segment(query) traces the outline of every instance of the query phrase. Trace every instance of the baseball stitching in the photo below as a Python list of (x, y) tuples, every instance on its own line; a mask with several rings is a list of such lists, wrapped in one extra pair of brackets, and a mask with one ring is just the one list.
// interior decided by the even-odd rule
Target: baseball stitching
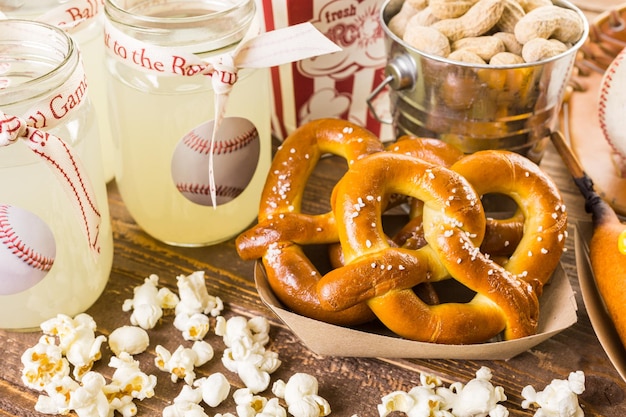
[[(210, 188), (208, 185), (204, 185), (189, 183), (176, 184), (177, 189), (181, 192), (198, 195), (210, 195)], [(233, 199), (238, 196), (243, 192), (243, 188), (239, 187), (227, 186), (217, 186), (216, 191), (216, 196), (221, 197), (229, 198)]]
[(94, 215), (100, 218), (100, 213), (95, 203), (91, 199), (83, 178), (72, 153), (64, 142), (60, 140), (64, 150), (67, 155), (71, 165), (72, 170), (78, 180), (80, 187), (79, 191), (70, 178), (72, 174), (67, 172), (56, 160), (43, 151), (37, 149), (33, 149), (34, 152), (46, 161), (57, 170), (61, 178), (67, 182), (75, 197), (75, 203), (78, 207), (89, 245), (99, 253), (101, 248), (97, 245), (99, 231), (96, 229), (92, 234), (92, 229), (88, 220), (87, 208), (83, 202), (81, 195), (86, 199), (87, 205)]
[(43, 271), (49, 271), (52, 267), (54, 259), (40, 254), (27, 246), (20, 238), (11, 226), (8, 216), (8, 210), (9, 206), (5, 204), (6, 205), (0, 205), (0, 240), (9, 250), (13, 254), (30, 266), (35, 269)]
[(615, 76), (617, 68), (621, 65), (625, 55), (624, 53), (620, 53), (611, 64), (605, 73), (603, 79), (600, 91), (598, 114), (599, 112), (599, 124), (605, 138), (614, 152), (618, 154), (623, 161), (626, 157), (617, 148), (614, 144), (612, 139), (609, 134), (606, 124), (607, 106), (607, 97), (612, 87), (613, 77)]
[[(214, 155), (226, 154), (234, 152), (247, 146), (257, 138), (258, 134), (256, 128), (253, 127), (249, 130), (242, 133), (238, 136), (225, 141), (217, 141), (214, 145)], [(210, 154), (210, 141), (195, 134), (189, 134), (183, 139), (183, 143), (189, 148), (204, 155)]]

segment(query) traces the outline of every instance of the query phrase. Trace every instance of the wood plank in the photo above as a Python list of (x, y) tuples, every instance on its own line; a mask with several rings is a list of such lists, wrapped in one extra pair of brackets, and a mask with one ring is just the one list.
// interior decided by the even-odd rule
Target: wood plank
[[(225, 315), (266, 316), (272, 324), (270, 349), (276, 351), (283, 363), (272, 379), (286, 379), (296, 372), (307, 372), (317, 377), (320, 384), (320, 394), (330, 401), (334, 416), (349, 417), (355, 414), (361, 417), (377, 416), (376, 406), (384, 395), (395, 390), (408, 390), (418, 384), (421, 372), (437, 375), (447, 384), (455, 381), (468, 382), (482, 365), (493, 370), (493, 382), (504, 387), (509, 400), (505, 403), (512, 416), (531, 416), (534, 412), (520, 408), (522, 388), (529, 384), (539, 390), (556, 378), (566, 378), (569, 372), (582, 369), (587, 375), (587, 391), (580, 397), (587, 416), (626, 416), (625, 385), (608, 360), (594, 333), (583, 305), (577, 281), (573, 243), (573, 229), (576, 219), (587, 219), (582, 199), (553, 149), (549, 149), (541, 165), (554, 178), (562, 191), (570, 214), (570, 234), (563, 257), (564, 267), (576, 292), (578, 307), (578, 322), (570, 328), (529, 351), (507, 361), (479, 361), (322, 357), (313, 353), (263, 305), (256, 292), (253, 281), (253, 262), (243, 261), (237, 256), (233, 239), (218, 245), (202, 248), (181, 248), (164, 245), (145, 234), (134, 222), (126, 210), (114, 184), (109, 185), (110, 204), (113, 221), (115, 244), (114, 265), (110, 280), (102, 296), (87, 312), (94, 317), (99, 327), (98, 331), (108, 336), (112, 330), (129, 322), (129, 314), (121, 310), (123, 299), (131, 298), (133, 289), (152, 273), (159, 275), (161, 285), (176, 291), (176, 275), (205, 270), (209, 294), (221, 296), (226, 304)], [(20, 380), (22, 352), (37, 341), (39, 333), (17, 333), (0, 330), (0, 348), (3, 352), (0, 373), (0, 416), (35, 416), (34, 407), (38, 393), (25, 387)], [(159, 380), (155, 397), (138, 403), (139, 416), (158, 416), (180, 390), (182, 382), (174, 383), (154, 365), (154, 348), (158, 343), (172, 350), (184, 343), (180, 334), (172, 325), (173, 315), (164, 316), (157, 328), (150, 330), (151, 348), (137, 357), (145, 371), (157, 375)], [(312, 177), (311, 186), (306, 190), (305, 210), (316, 213), (327, 211), (329, 190), (345, 168), (339, 158), (323, 158)], [(214, 346), (216, 358), (197, 370), (199, 378), (218, 371), (224, 372), (235, 389), (243, 386), (237, 376), (225, 370), (219, 359), (225, 347), (219, 337), (211, 334), (206, 339)], [(109, 378), (113, 371), (107, 366), (111, 353), (105, 345), (102, 359), (94, 368)], [(221, 406), (207, 411), (210, 416), (218, 412), (234, 412), (234, 404), (231, 398)]]

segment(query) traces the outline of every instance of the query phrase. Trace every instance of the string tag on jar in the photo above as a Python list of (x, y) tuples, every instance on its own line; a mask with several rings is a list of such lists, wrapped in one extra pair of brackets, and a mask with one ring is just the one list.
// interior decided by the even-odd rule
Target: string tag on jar
[(209, 190), (213, 207), (217, 206), (217, 199), (213, 155), (217, 140), (217, 135), (223, 120), (230, 92), (236, 86), (239, 69), (256, 69), (273, 67), (339, 51), (342, 49), (327, 38), (312, 24), (308, 22), (267, 32), (260, 33), (258, 24), (251, 26), (244, 38), (232, 52), (204, 59), (184, 49), (147, 44), (123, 33), (114, 27), (109, 20), (105, 20), (104, 46), (119, 60), (144, 71), (175, 76), (195, 76), (200, 75), (211, 76), (215, 95), (214, 120), (192, 131), (185, 136), (197, 137), (199, 133), (210, 132), (209, 147)]
[(6, 114), (0, 110), (0, 147), (13, 145), (21, 142), (27, 146), (51, 171), (55, 175), (71, 202), (93, 255), (98, 255), (100, 251), (99, 233), (101, 216), (92, 186), (81, 161), (74, 149), (60, 138), (43, 130), (58, 125), (70, 114), (82, 104), (87, 96), (87, 81), (81, 65), (72, 75), (60, 90), (56, 91), (52, 95), (41, 100), (21, 117)]
[(243, 39), (232, 53), (220, 56), (213, 60), (207, 60), (213, 65), (212, 82), (215, 94), (215, 116), (210, 139), (209, 166), (209, 190), (213, 207), (217, 206), (217, 189), (214, 168), (214, 150), (218, 132), (222, 124), (229, 94), (236, 82), (239, 68), (268, 68), (342, 50), (322, 34), (309, 22), (259, 34), (257, 25), (252, 25)]

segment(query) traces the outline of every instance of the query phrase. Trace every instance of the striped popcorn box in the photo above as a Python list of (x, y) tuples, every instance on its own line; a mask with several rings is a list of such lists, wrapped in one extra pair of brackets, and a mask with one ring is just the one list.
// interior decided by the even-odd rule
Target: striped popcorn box
[[(299, 126), (311, 120), (327, 117), (334, 117), (344, 119), (367, 128), (384, 139), (393, 139), (393, 129), (391, 125), (379, 122), (368, 109), (367, 98), (375, 87), (379, 85), (385, 76), (386, 55), (383, 32), (380, 21), (381, 0), (259, 0), (266, 31), (309, 21), (321, 32), (340, 47), (342, 51), (275, 67), (271, 71), (273, 94), (272, 128), (274, 133), (279, 139), (283, 139)], [(389, 100), (387, 92), (381, 92), (372, 103), (380, 119), (390, 119)]]

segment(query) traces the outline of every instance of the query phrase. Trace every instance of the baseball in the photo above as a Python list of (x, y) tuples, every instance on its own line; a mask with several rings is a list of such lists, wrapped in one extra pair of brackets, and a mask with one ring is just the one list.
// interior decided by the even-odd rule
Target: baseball
[[(224, 204), (232, 200), (242, 193), (253, 177), (260, 155), (260, 143), (258, 133), (254, 125), (248, 120), (244, 118), (231, 117), (223, 119), (214, 146), (213, 160), (214, 168), (214, 178), (216, 190), (216, 205)], [(214, 123), (210, 121), (195, 128), (181, 139), (177, 145), (172, 156), (171, 169), (172, 178), (177, 189), (189, 200), (197, 204), (208, 206), (212, 205), (210, 190), (209, 165), (210, 142)]]
[(48, 225), (34, 213), (18, 207), (6, 204), (0, 204), (0, 295), (9, 295), (18, 293), (28, 289), (40, 282), (47, 274), (54, 262), (56, 253), (56, 246), (54, 237)]
[(626, 62), (624, 62), (626, 57), (626, 50), (622, 50), (611, 63), (605, 72), (601, 81), (599, 97), (599, 118), (600, 126), (605, 138), (616, 153), (620, 155), (622, 159), (626, 157)]

